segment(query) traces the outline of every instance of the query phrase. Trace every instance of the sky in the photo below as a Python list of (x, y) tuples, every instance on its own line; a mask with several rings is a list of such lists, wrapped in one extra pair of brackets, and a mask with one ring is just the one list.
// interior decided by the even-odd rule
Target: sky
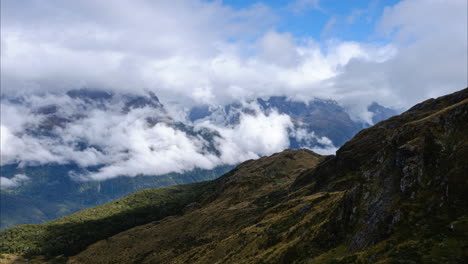
[(452, 92), (467, 86), (467, 1), (461, 0), (349, 1), (327, 0), (259, 1), (234, 0), (222, 1), (178, 0), (169, 2), (140, 0), (136, 1), (72, 1), (6, 0), (1, 2), (1, 56), (2, 92), (7, 93), (27, 93), (69, 89), (84, 86), (136, 92), (152, 90), (160, 97), (179, 100), (188, 99), (197, 103), (218, 103), (256, 96), (285, 95), (293, 97), (329, 97), (352, 109), (357, 117), (371, 100), (387, 106), (407, 107), (426, 98)]
[[(223, 150), (220, 158), (203, 154), (203, 142), (163, 125), (149, 128), (140, 123), (145, 113), (134, 112), (124, 116), (118, 111), (103, 112), (92, 110), (87, 118), (65, 129), (57, 140), (32, 138), (24, 133), (27, 126), (41, 121), (30, 112), (32, 108), (54, 103), (70, 111), (79, 107), (62, 95), (65, 91), (84, 87), (107, 90), (116, 93), (142, 94), (152, 90), (170, 110), (172, 105), (192, 106), (199, 104), (219, 105), (261, 97), (284, 95), (293, 100), (308, 100), (314, 98), (333, 99), (346, 109), (353, 119), (369, 123), (371, 116), (367, 109), (372, 102), (398, 109), (405, 109), (423, 100), (460, 90), (468, 86), (467, 21), (467, 0), (358, 0), (354, 1), (326, 0), (257, 1), (237, 0), (213, 1), (191, 0), (157, 1), (143, 0), (127, 1), (59, 0), (1, 0), (1, 88), (2, 98), (1, 128), (2, 165), (11, 162), (29, 162), (33, 164), (74, 162), (86, 166), (98, 161), (106, 165), (101, 174), (93, 175), (94, 179), (106, 179), (121, 174), (163, 174), (172, 171), (182, 172), (196, 167), (209, 168), (223, 164), (234, 164), (246, 159), (272, 154), (287, 147), (291, 121), (289, 117), (275, 113), (242, 117), (240, 125), (228, 128), (209, 123), (198, 125), (217, 131), (221, 136), (218, 147)], [(100, 143), (107, 156), (95, 149), (75, 150), (76, 141), (83, 140)], [(10, 104), (2, 99), (22, 95), (28, 104), (20, 106)], [(27, 180), (29, 175), (21, 175), (8, 183), (13, 187)], [(270, 138), (261, 137), (265, 128), (273, 131)], [(154, 144), (162, 151), (148, 152)], [(131, 139), (131, 147), (123, 144), (126, 140)], [(120, 131), (110, 138), (109, 131)], [(165, 161), (154, 166), (155, 159)]]
[[(329, 38), (337, 37), (341, 40), (356, 41), (376, 41), (383, 38), (383, 36), (378, 36), (375, 31), (375, 24), (385, 7), (399, 3), (395, 0), (357, 0), (351, 1), (329, 0), (325, 1), (311, 0), (289, 1), (265, 1), (274, 10), (278, 17), (275, 29), (281, 32), (288, 32), (295, 36), (300, 38), (307, 37), (315, 39), (319, 41)], [(255, 4), (259, 1), (239, 0), (222, 1), (227, 5), (237, 8), (245, 8)]]

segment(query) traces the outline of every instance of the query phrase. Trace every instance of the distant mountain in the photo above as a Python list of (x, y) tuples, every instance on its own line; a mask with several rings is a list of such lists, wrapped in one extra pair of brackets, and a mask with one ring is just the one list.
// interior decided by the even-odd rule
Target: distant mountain
[(285, 97), (272, 97), (266, 101), (258, 99), (259, 104), (266, 110), (276, 109), (281, 113), (289, 115), (299, 126), (303, 126), (309, 133), (314, 132), (317, 136), (329, 138), (335, 146), (340, 146), (363, 128), (355, 122), (353, 122), (343, 107), (339, 106), (335, 101), (315, 99), (307, 103), (290, 101)]
[(78, 263), (408, 263), (465, 263), (468, 258), (468, 202), (466, 198), (468, 162), (468, 88), (456, 93), (420, 103), (401, 115), (393, 117), (358, 133), (332, 156), (321, 156), (307, 150), (289, 150), (256, 160), (249, 160), (217, 179), (206, 182), (140, 191), (127, 197), (44, 224), (18, 226), (0, 232), (0, 252), (16, 254), (39, 261)]
[(398, 111), (394, 109), (389, 108), (382, 106), (375, 102), (368, 106), (368, 111), (372, 113), (373, 113), (372, 120), (373, 123), (375, 124), (383, 120), (385, 120), (389, 118), (398, 114)]
[[(100, 181), (81, 181), (73, 178), (72, 175), (81, 173), (85, 174), (98, 170), (101, 166), (95, 166), (83, 167), (71, 161), (64, 164), (51, 163), (47, 164), (30, 164), (25, 166), (20, 160), (0, 167), (2, 177), (12, 179), (17, 175), (27, 175), (28, 179), (19, 186), (0, 189), (0, 229), (20, 224), (32, 224), (46, 222), (75, 212), (90, 207), (106, 203), (142, 189), (169, 186), (179, 184), (190, 183), (214, 179), (233, 167), (229, 165), (221, 165), (211, 170), (196, 169), (183, 173), (170, 173), (163, 175), (144, 175), (133, 177), (117, 177), (112, 179)], [(156, 95), (150, 92), (146, 95), (115, 94), (103, 91), (90, 89), (69, 90), (64, 98), (72, 98), (73, 105), (61, 104), (51, 104), (30, 109), (31, 115), (35, 117), (34, 122), (27, 124), (24, 133), (29, 137), (56, 142), (62, 135), (60, 130), (84, 119), (96, 109), (120, 112), (124, 115), (135, 109), (151, 108), (150, 114), (144, 117), (144, 121), (150, 126), (162, 123), (189, 134), (207, 140), (207, 151), (216, 154), (217, 151), (210, 140), (211, 134), (203, 130), (195, 131), (192, 127), (173, 120), (166, 112)], [(79, 150), (94, 148), (99, 150), (99, 146), (85, 141), (77, 141), (75, 148)], [(20, 98), (6, 98), (15, 104), (28, 106), (26, 101)]]
[[(315, 99), (307, 103), (292, 101), (285, 97), (272, 97), (267, 100), (258, 99), (248, 104), (235, 103), (217, 107), (204, 105), (195, 107), (188, 113), (189, 122), (182, 122), (174, 120), (156, 95), (151, 92), (139, 95), (113, 93), (94, 89), (85, 88), (69, 91), (59, 96), (56, 103), (42, 103), (38, 106), (31, 104), (26, 98), (4, 98), (12, 104), (27, 107), (34, 121), (25, 125), (23, 136), (45, 141), (49, 144), (64, 144), (62, 140), (67, 140), (66, 129), (77, 125), (85, 126), (87, 118), (98, 110), (109, 114), (108, 118), (113, 119), (117, 113), (122, 118), (139, 110), (144, 111), (138, 116), (149, 128), (161, 123), (201, 143), (203, 154), (220, 157), (219, 133), (213, 129), (197, 127), (193, 124), (205, 119), (221, 127), (232, 127), (239, 124), (241, 115), (255, 115), (259, 112), (267, 115), (274, 111), (289, 116), (294, 124), (294, 129), (289, 134), (289, 148), (295, 149), (299, 148), (322, 149), (331, 153), (348, 140), (363, 127), (362, 123), (353, 121), (345, 109), (332, 100)], [(195, 169), (184, 173), (171, 173), (154, 177), (150, 174), (131, 177), (117, 174), (118, 178), (98, 181), (81, 181), (71, 177), (76, 174), (87, 174), (101, 170), (104, 165), (83, 166), (73, 160), (40, 164), (28, 163), (19, 160), (0, 166), (2, 177), (11, 179), (18, 175), (25, 175), (30, 178), (18, 187), (0, 190), (2, 216), (0, 220), (0, 229), (19, 224), (34, 224), (52, 220), (75, 212), (79, 210), (98, 205), (117, 199), (143, 188), (154, 188), (214, 179), (233, 167), (228, 164), (221, 164), (212, 170)], [(80, 151), (91, 150), (92, 155), (98, 154), (104, 157), (113, 155), (96, 142), (91, 142), (79, 135), (70, 143), (75, 150)], [(375, 112), (375, 122), (395, 113), (390, 109), (374, 104), (368, 109)]]
[[(291, 100), (284, 96), (273, 96), (266, 100), (259, 98), (246, 105), (241, 103), (235, 103), (229, 104), (223, 107), (206, 105), (196, 106), (191, 109), (188, 115), (190, 121), (195, 122), (198, 120), (208, 119), (218, 123), (229, 124), (238, 124), (241, 114), (255, 114), (255, 109), (252, 109), (252, 103), (258, 105), (260, 109), (263, 113), (268, 113), (274, 110), (281, 114), (285, 114), (291, 117), (296, 126), (306, 129), (307, 133), (314, 133), (319, 137), (327, 137), (332, 141), (334, 145), (339, 147), (354, 136), (358, 131), (371, 125), (360, 121), (353, 121), (347, 111), (334, 100), (315, 99), (308, 102), (295, 101)], [(368, 107), (368, 111), (373, 113), (372, 121), (374, 124), (398, 114), (398, 111), (393, 109), (384, 107), (374, 102)], [(295, 138), (290, 138), (291, 142), (291, 148), (308, 147), (312, 147), (304, 142), (297, 142)]]

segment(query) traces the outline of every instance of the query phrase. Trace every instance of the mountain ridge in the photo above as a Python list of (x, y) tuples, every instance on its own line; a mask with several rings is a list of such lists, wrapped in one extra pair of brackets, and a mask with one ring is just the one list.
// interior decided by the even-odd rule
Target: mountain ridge
[[(129, 194), (139, 188), (160, 187), (216, 178), (227, 171), (232, 165), (221, 165), (209, 170), (196, 169), (184, 172), (159, 175), (155, 178), (150, 174), (128, 178), (120, 177), (100, 182), (102, 183), (77, 181), (74, 176), (85, 176), (98, 172), (105, 165), (100, 163), (87, 165), (74, 160), (84, 152), (83, 159), (97, 155), (104, 160), (113, 152), (112, 145), (98, 145), (106, 140), (95, 141), (83, 135), (89, 127), (77, 135), (69, 136), (69, 127), (79, 127), (84, 124), (93, 125), (95, 112), (110, 119), (123, 118), (142, 111), (138, 116), (147, 129), (158, 124), (182, 133), (203, 146), (200, 150), (202, 154), (220, 156), (219, 140), (223, 137), (215, 130), (205, 127), (198, 127), (191, 123), (178, 121), (172, 118), (165, 107), (154, 93), (132, 94), (121, 93), (89, 88), (83, 88), (55, 94), (45, 94), (33, 99), (26, 97), (2, 98), (2, 104), (4, 101), (14, 106), (27, 108), (27, 114), (35, 118), (24, 124), (24, 130), (16, 130), (13, 134), (19, 138), (35, 139), (47, 146), (60, 146), (69, 148), (69, 152), (61, 156), (53, 153), (63, 150), (52, 149), (49, 154), (58, 156), (51, 161), (45, 164), (17, 159), (13, 162), (1, 166), (2, 176), (8, 180), (18, 175), (24, 175), (29, 178), (13, 188), (0, 190), (1, 201), (0, 206), (4, 215), (0, 222), (0, 229), (20, 224), (34, 224), (52, 220), (91, 206), (95, 206)], [(289, 116), (296, 131), (289, 131), (289, 148), (316, 147), (331, 153), (338, 146), (362, 128), (361, 124), (352, 121), (346, 111), (334, 101), (317, 99), (306, 103), (291, 101), (287, 98), (278, 96), (265, 99), (255, 99), (257, 108), (253, 110), (237, 102), (223, 107), (225, 121), (231, 121), (225, 128), (233, 129), (240, 120), (240, 114), (249, 115), (263, 114), (268, 115), (273, 111)], [(104, 129), (109, 129), (109, 133), (114, 133), (112, 126), (93, 131), (98, 134)], [(33, 145), (24, 150), (36, 149), (42, 145)], [(126, 152), (122, 150), (120, 155), (125, 156)], [(158, 147), (148, 146), (154, 150)]]

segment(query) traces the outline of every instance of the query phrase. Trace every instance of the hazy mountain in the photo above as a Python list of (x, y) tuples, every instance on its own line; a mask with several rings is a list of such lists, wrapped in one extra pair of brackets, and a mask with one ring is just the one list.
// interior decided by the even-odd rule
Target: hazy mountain
[(48, 255), (51, 261), (67, 261), (71, 263), (319, 263), (463, 263), (467, 258), (468, 203), (466, 197), (468, 186), (466, 179), (468, 168), (468, 88), (459, 92), (418, 104), (406, 112), (360, 132), (337, 151), (336, 156), (321, 156), (307, 150), (289, 150), (256, 160), (248, 160), (216, 180), (200, 183), (141, 191), (119, 200), (41, 225), (18, 226), (1, 232), (1, 252), (32, 256)]
[[(331, 140), (335, 146), (340, 146), (350, 139), (360, 130), (373, 125), (357, 120), (353, 120), (347, 111), (335, 101), (322, 99), (317, 98), (308, 102), (297, 101), (291, 100), (284, 96), (275, 96), (265, 99), (259, 98), (246, 104), (240, 103), (233, 103), (222, 107), (216, 106), (203, 105), (194, 107), (189, 112), (188, 117), (190, 121), (195, 122), (201, 120), (208, 119), (218, 123), (229, 124), (235, 124), (239, 122), (241, 114), (255, 114), (257, 109), (251, 106), (257, 106), (262, 112), (267, 113), (272, 111), (276, 111), (281, 114), (286, 114), (292, 119), (296, 127), (305, 129), (309, 133), (313, 133), (319, 137), (326, 137)], [(398, 110), (384, 107), (375, 102), (368, 107), (368, 111), (373, 113), (372, 122), (377, 123), (390, 117), (398, 114)], [(292, 137), (291, 148), (306, 147), (311, 147), (304, 142), (298, 142)]]
[(375, 124), (383, 120), (385, 120), (389, 118), (398, 114), (398, 111), (394, 109), (385, 107), (380, 105), (379, 104), (375, 102), (368, 106), (368, 111), (372, 113), (373, 113), (372, 120), (373, 123)]

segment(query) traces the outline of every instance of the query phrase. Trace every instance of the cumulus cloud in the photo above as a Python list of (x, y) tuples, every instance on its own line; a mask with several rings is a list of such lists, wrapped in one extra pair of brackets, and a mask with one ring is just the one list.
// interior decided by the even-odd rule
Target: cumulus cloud
[[(312, 38), (296, 37), (287, 32), (279, 32), (274, 29), (278, 15), (265, 4), (257, 4), (241, 9), (235, 9), (218, 1), (180, 0), (169, 3), (162, 1), (113, 1), (111, 6), (107, 2), (86, 1), (50, 1), (46, 3), (28, 0), (29, 9), (23, 8), (24, 2), (2, 1), (1, 31), (2, 88), (4, 93), (22, 93), (69, 89), (86, 86), (133, 92), (151, 90), (167, 100), (190, 100), (200, 103), (219, 103), (246, 98), (274, 95), (325, 97), (337, 100), (352, 111), (356, 119), (369, 120), (368, 114), (363, 110), (374, 100), (386, 106), (407, 107), (425, 98), (451, 92), (466, 86), (467, 51), (466, 36), (466, 0), (429, 0), (403, 1), (387, 8), (378, 21), (377, 32), (386, 39), (381, 42), (364, 42), (342, 41), (327, 33), (329, 40), (319, 43)], [(292, 4), (314, 8), (320, 8), (318, 1), (296, 1)], [(333, 24), (336, 19), (333, 15), (327, 25)]]
[(431, 97), (437, 97), (463, 88), (468, 85), (467, 65), (468, 57), (467, 34), (467, 2), (460, 0), (443, 1), (439, 0), (417, 0), (413, 1), (403, 1), (392, 7), (387, 7), (377, 26), (378, 32), (384, 36), (391, 38), (392, 42), (393, 55), (379, 61), (365, 61), (358, 59), (352, 59), (341, 69), (341, 73), (328, 80), (328, 85), (336, 89), (335, 98), (350, 109), (354, 116), (365, 120), (369, 118), (366, 108), (367, 98), (374, 98), (384, 105), (404, 108)]
[(31, 180), (26, 175), (22, 174), (17, 174), (12, 178), (0, 177), (0, 189), (8, 189), (18, 187), (22, 185), (23, 183), (29, 181), (27, 180)]
[(269, 155), (289, 147), (289, 135), (288, 131), (294, 127), (289, 116), (273, 112), (268, 115), (258, 112), (254, 115), (241, 114), (239, 123), (231, 127), (224, 127), (212, 124), (208, 121), (203, 122), (198, 124), (199, 127), (207, 127), (216, 131), (222, 136), (216, 140), (221, 153), (220, 157), (222, 161), (228, 164), (235, 164), (248, 159), (255, 159), (265, 155)]
[[(234, 38), (238, 41), (250, 38), (262, 30), (270, 26), (275, 17), (267, 6), (258, 4), (239, 10), (235, 10), (218, 2), (207, 2), (195, 0), (159, 1), (129, 1), (98, 2), (90, 0), (80, 1), (53, 1), (46, 3), (30, 0), (22, 3), (14, 1), (2, 1), (1, 17), (2, 31), (2, 85), (6, 91), (9, 87), (13, 91), (19, 86), (24, 90), (65, 89), (87, 85), (105, 87), (116, 89), (141, 89), (151, 85), (145, 78), (143, 69), (157, 61), (186, 56), (201, 59), (213, 56), (226, 46), (225, 39)], [(30, 7), (25, 10), (24, 5)]]

